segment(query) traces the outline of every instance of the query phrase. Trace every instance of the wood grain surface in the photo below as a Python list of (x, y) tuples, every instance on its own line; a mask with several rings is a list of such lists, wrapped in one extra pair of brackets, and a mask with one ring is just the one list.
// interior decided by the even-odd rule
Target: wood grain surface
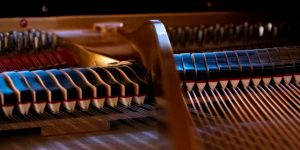
[(111, 122), (111, 130), (102, 132), (93, 132), (89, 133), (73, 134), (58, 136), (41, 136), (37, 134), (31, 133), (24, 133), (17, 135), (12, 134), (3, 136), (0, 137), (0, 149), (12, 150), (25, 149), (40, 149), (44, 150), (48, 149), (50, 150), (54, 149), (65, 150), (71, 149), (74, 150), (86, 149), (84, 150), (93, 149), (109, 150), (126, 149), (132, 149), (137, 150), (141, 149), (148, 150), (152, 150), (157, 149), (158, 135), (156, 128), (156, 120), (150, 117), (151, 118), (145, 118), (125, 120), (118, 120)]

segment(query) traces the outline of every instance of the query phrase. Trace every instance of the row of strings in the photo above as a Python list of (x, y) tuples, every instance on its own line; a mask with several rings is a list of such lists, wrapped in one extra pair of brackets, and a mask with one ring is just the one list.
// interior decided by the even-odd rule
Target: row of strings
[(199, 137), (199, 142), (204, 148), (211, 149), (300, 149), (299, 140), (300, 138), (298, 134), (300, 130), (299, 123), (300, 112), (299, 111), (300, 88), (299, 84), (295, 84), (289, 83), (290, 84), (268, 85), (260, 85), (256, 87), (236, 87), (238, 88), (227, 87), (224, 89), (220, 88), (213, 90), (210, 89), (201, 91), (197, 90), (190, 91), (184, 91), (187, 96), (186, 102), (190, 103), (188, 107), (193, 115), (194, 122), (197, 126), (196, 130)]
[(300, 145), (298, 141), (300, 137), (298, 133), (300, 129), (299, 123), (300, 111), (299, 112), (300, 105), (299, 101), (300, 97), (299, 72), (299, 52), (297, 47), (282, 47), (275, 48), (252, 50), (213, 52), (186, 54), (176, 54), (177, 69), (181, 75), (184, 96), (197, 128), (197, 132), (202, 148), (211, 149), (299, 149)]
[(5, 32), (0, 33), (0, 72), (15, 70), (32, 70), (41, 69), (60, 68), (68, 66), (68, 67), (72, 66), (76, 66), (77, 64), (74, 58), (66, 49), (58, 48), (58, 39), (57, 35), (52, 32), (48, 31), (43, 31), (31, 28), (27, 30), (21, 31), (16, 31), (16, 30)]
[(0, 73), (0, 96), (1, 108), (4, 114), (9, 117), (16, 113), (24, 115), (28, 114), (30, 110), (34, 111), (36, 113), (43, 113), (47, 109), (54, 113), (56, 113), (63, 109), (71, 112), (78, 108), (82, 110), (88, 110), (90, 105), (98, 109), (100, 109), (107, 105), (111, 107), (114, 107), (118, 105), (131, 106), (132, 101), (138, 104), (143, 104), (148, 90), (144, 69), (136, 62), (131, 61), (124, 64), (102, 68), (98, 67), (80, 68), (70, 68), (45, 70), (23, 71), (11, 71)]
[(60, 50), (47, 51), (41, 52), (36, 52), (28, 54), (23, 54), (10, 56), (6, 56), (0, 59), (0, 72), (16, 70), (30, 70), (43, 69), (58, 68), (62, 68), (67, 66), (69, 67), (73, 66), (77, 66), (77, 63), (71, 53), (64, 49), (60, 49)]

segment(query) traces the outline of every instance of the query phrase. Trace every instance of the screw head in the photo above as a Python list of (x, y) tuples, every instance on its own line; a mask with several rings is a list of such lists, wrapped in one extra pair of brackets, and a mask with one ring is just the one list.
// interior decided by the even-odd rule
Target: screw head
[(19, 25), (20, 23), (20, 27), (24, 28), (28, 27), (29, 22), (28, 21), (27, 19), (23, 18), (22, 20), (21, 18)]
[(41, 9), (43, 13), (44, 11), (44, 13), (48, 11), (48, 6), (47, 5), (43, 5)]

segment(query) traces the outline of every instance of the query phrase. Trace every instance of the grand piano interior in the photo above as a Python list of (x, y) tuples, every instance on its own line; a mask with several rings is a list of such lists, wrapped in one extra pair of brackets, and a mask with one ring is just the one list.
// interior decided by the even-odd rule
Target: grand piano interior
[(299, 133), (300, 67), (300, 32), (299, 11), (294, 1), (249, 0), (240, 1), (234, 0), (211, 0), (162, 1), (154, 0), (130, 1), (103, 0), (19, 1), (10, 0), (0, 11), (0, 149), (163, 149), (299, 149)]

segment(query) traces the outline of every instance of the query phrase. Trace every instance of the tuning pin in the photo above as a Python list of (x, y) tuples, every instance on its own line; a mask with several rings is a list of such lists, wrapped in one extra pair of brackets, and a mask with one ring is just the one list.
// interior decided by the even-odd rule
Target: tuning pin
[(16, 43), (17, 41), (18, 32), (16, 31), (11, 31), (10, 33), (12, 36), (13, 41)]
[(248, 22), (244, 22), (242, 28), (243, 28), (243, 32), (242, 35), (243, 33), (243, 38), (244, 40), (248, 40), (248, 34), (249, 30), (248, 27), (249, 29)]
[(196, 26), (192, 28), (192, 33), (193, 37), (192, 41), (193, 43), (197, 42), (197, 37), (198, 27)]
[[(173, 27), (168, 27), (167, 30), (168, 35), (172, 44), (175, 45), (176, 40), (175, 42), (175, 36), (176, 32)], [(50, 37), (51, 37), (51, 36), (50, 35)]]
[(257, 24), (257, 23), (253, 25), (253, 40), (254, 40), (256, 44), (254, 45), (260, 45), (256, 42), (261, 42), (261, 40), (264, 36), (264, 28), (265, 27), (261, 26), (261, 23)]
[(30, 33), (35, 33), (37, 31), (35, 30), (37, 29), (31, 28), (27, 31)]
[(209, 26), (206, 33), (206, 38), (207, 36), (206, 40), (207, 42), (211, 42), (214, 41), (215, 37), (214, 36), (214, 27), (213, 26)]
[(201, 26), (200, 27), (198, 30), (197, 35), (197, 43), (200, 45), (202, 45), (204, 38), (204, 26), (203, 25)]
[(34, 33), (30, 32), (29, 31), (28, 41), (28, 45), (30, 48), (34, 48)]
[(185, 39), (187, 43), (192, 44), (193, 42), (194, 36), (193, 38), (194, 34), (193, 36), (193, 31), (191, 27), (187, 26), (186, 26), (184, 30), (185, 30)]
[(235, 32), (233, 31), (235, 31), (235, 27), (234, 24), (230, 24), (229, 26), (228, 33), (228, 38), (231, 42), (234, 41)]
[(18, 48), (16, 48), (18, 53), (21, 53), (23, 49), (24, 43), (23, 44), (24, 40), (23, 42), (23, 36), (22, 32), (19, 32), (17, 36), (17, 44), (16, 42), (17, 47)]
[(221, 38), (219, 38), (221, 42), (224, 42), (225, 38), (225, 30), (224, 26), (221, 26), (220, 28), (219, 37)]
[(16, 49), (17, 45), (17, 41), (18, 39), (17, 40), (18, 34), (18, 32), (16, 31), (12, 31), (8, 34), (10, 34), (9, 39), (9, 46), (10, 52), (12, 52)]
[(166, 28), (166, 30), (168, 34), (168, 36), (172, 36), (169, 34), (172, 32), (170, 31), (174, 29), (172, 28), (174, 27), (170, 26)]
[(47, 43), (48, 45), (46, 46), (51, 47), (53, 42), (52, 39), (53, 41), (52, 36), (52, 32), (46, 32)]
[(229, 40), (229, 26), (230, 25), (226, 24), (224, 26), (224, 39), (225, 41)]
[(177, 30), (178, 42), (183, 45), (184, 45), (185, 41), (185, 34), (183, 29), (181, 28), (183, 27), (178, 27)]
[(240, 40), (241, 38), (241, 26), (240, 25), (236, 25), (235, 28), (235, 40)]
[(52, 42), (51, 47), (55, 50), (57, 46), (58, 38), (57, 40), (57, 35), (53, 33), (52, 33), (51, 37), (52, 41), (51, 39)]
[(267, 23), (266, 27), (266, 31), (269, 33), (271, 33), (273, 29), (273, 25), (270, 21), (269, 23)]
[(3, 33), (0, 33), (0, 55), (2, 55), (4, 50), (4, 45), (3, 47), (4, 43), (4, 38)]
[(253, 40), (254, 32), (254, 26), (253, 25), (249, 25), (248, 35), (248, 39), (251, 40)]
[(208, 32), (208, 27), (205, 27), (203, 31), (203, 43), (206, 44), (207, 44), (207, 42), (209, 38), (208, 35), (209, 37)]
[(277, 38), (278, 36), (278, 27), (279, 26), (275, 25), (274, 24), (272, 32), (272, 36), (273, 38)]
[(39, 49), (41, 45), (40, 44), (40, 36), (41, 38), (40, 32), (35, 32), (34, 39), (33, 38), (34, 42), (33, 40), (34, 44), (34, 49)]
[(220, 26), (221, 28), (220, 24), (216, 24), (213, 32), (214, 42), (217, 43), (220, 41)]
[(29, 35), (28, 31), (24, 31), (23, 34), (23, 47), (24, 49), (28, 49), (29, 47)]
[(18, 37), (13, 34), (9, 34), (8, 45), (9, 52), (8, 53), (12, 52), (15, 48), (16, 46), (16, 42), (15, 38), (16, 38)]
[(44, 50), (47, 46), (47, 36), (45, 31), (42, 31), (41, 34), (41, 38), (40, 36), (41, 40), (41, 46)]
[(4, 35), (4, 44), (5, 54), (6, 52), (9, 47), (9, 36), (10, 36), (8, 32), (7, 31)]
[(259, 24), (258, 27), (258, 36), (259, 38), (263, 38), (264, 37), (265, 29), (263, 25), (261, 24)]
[(203, 31), (202, 44), (206, 44), (207, 42), (206, 43), (207, 39), (207, 29), (208, 31), (207, 27), (205, 27), (201, 30)]
[(261, 24), (259, 25), (262, 26), (264, 28), (263, 37), (265, 39), (270, 39), (271, 34), (273, 26), (272, 23), (268, 22), (269, 23)]

